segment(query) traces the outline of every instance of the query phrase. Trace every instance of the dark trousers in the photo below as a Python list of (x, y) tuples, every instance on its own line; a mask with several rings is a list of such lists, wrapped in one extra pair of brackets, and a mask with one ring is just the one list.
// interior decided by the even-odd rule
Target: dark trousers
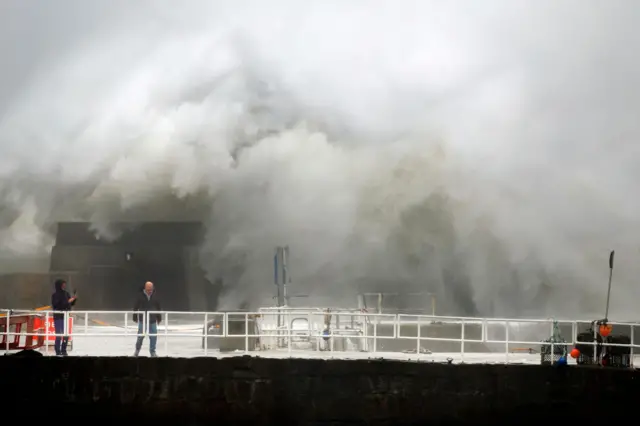
[(54, 318), (54, 324), (55, 332), (56, 336), (54, 346), (56, 355), (67, 355), (68, 336), (63, 336), (65, 337), (59, 336), (64, 333), (64, 318)]

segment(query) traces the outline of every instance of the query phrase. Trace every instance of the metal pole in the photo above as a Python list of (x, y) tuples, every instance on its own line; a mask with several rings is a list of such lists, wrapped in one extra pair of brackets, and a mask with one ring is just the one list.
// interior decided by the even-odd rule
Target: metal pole
[(287, 263), (289, 251), (289, 247), (285, 246), (282, 250), (282, 254), (283, 260), (282, 259), (283, 269), (283, 296), (284, 306), (288, 306), (289, 304), (288, 296), (287, 287), (289, 280), (288, 268)]
[(277, 287), (278, 283), (278, 248), (275, 249), (274, 258), (274, 283)]
[(284, 251), (283, 247), (278, 247), (278, 269), (280, 273), (281, 271), (280, 277), (278, 283), (278, 307), (282, 307), (286, 306), (286, 302), (284, 298), (284, 287), (283, 283), (285, 282), (286, 277)]
[(609, 260), (610, 272), (608, 284), (608, 287), (606, 303), (605, 317), (604, 318), (605, 322), (609, 321), (608, 320), (608, 316), (610, 301), (610, 296), (612, 281), (613, 268), (615, 251), (611, 251)]
[[(281, 296), (279, 279), (279, 275), (278, 271), (279, 267), (279, 262), (278, 260), (280, 249), (278, 246), (275, 250), (274, 259), (274, 284), (276, 285), (277, 291), (277, 306), (280, 307), (280, 302)], [(280, 325), (279, 322), (278, 325)]]

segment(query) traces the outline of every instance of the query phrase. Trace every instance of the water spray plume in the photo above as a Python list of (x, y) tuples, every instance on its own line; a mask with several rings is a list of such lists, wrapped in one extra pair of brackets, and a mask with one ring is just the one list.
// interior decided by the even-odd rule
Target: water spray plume
[(442, 311), (472, 315), (596, 315), (601, 312), (603, 273), (598, 261), (612, 244), (618, 249), (617, 289), (610, 303), (617, 316), (633, 315), (640, 289), (632, 283), (640, 271), (636, 261), (639, 200), (632, 195), (640, 178), (637, 115), (640, 99), (634, 91), (640, 77), (640, 36), (634, 28), (640, 13), (636, 2), (561, 1), (552, 3), (398, 1), (394, 2), (273, 1), (183, 2), (178, 9), (160, 2), (61, 1), (35, 4), (9, 0), (0, 5), (0, 199), (0, 257), (12, 261), (46, 252), (52, 243), (51, 228), (59, 220), (88, 220), (107, 238), (111, 221), (201, 219), (209, 229), (201, 258), (211, 279), (224, 278), (223, 309), (247, 300), (257, 305), (272, 297), (272, 247), (289, 244), (296, 291), (341, 299), (361, 288), (433, 292)]

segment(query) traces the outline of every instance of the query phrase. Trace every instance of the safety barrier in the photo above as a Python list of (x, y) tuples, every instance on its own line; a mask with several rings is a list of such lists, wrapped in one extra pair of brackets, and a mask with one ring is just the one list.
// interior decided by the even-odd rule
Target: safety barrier
[[(467, 362), (540, 363), (546, 353), (552, 360), (571, 351), (577, 345), (587, 352), (592, 347), (594, 360), (603, 348), (628, 348), (623, 351), (631, 367), (639, 347), (634, 341), (635, 329), (640, 323), (609, 322), (615, 333), (622, 333), (628, 343), (613, 343), (609, 341), (578, 341), (578, 336), (590, 332), (590, 322), (573, 320), (477, 318), (398, 314), (376, 314), (355, 310), (287, 309), (268, 308), (253, 312), (150, 312), (141, 316), (141, 324), (133, 321), (134, 311), (76, 311), (64, 313), (63, 330), (58, 333), (50, 327), (13, 328), (15, 318), (37, 318), (40, 323), (49, 324), (54, 311), (0, 310), (1, 351), (9, 352), (22, 348), (40, 347), (49, 352), (47, 343), (65, 335), (74, 339), (73, 355), (123, 355), (132, 353), (136, 337), (154, 337), (160, 341), (160, 354), (167, 356), (224, 356), (241, 353), (269, 356), (346, 357), (366, 357)], [(155, 328), (149, 315), (159, 315), (161, 320)], [(22, 346), (14, 344), (21, 337), (27, 342)]]

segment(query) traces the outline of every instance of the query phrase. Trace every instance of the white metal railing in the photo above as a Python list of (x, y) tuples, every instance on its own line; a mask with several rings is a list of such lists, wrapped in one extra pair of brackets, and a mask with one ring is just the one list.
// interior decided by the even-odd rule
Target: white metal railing
[[(3, 345), (0, 349), (9, 352), (17, 338), (33, 343), (34, 338), (43, 338), (45, 351), (49, 349), (54, 338), (68, 336), (73, 344), (73, 350), (82, 355), (117, 355), (133, 349), (136, 337), (154, 337), (163, 340), (163, 355), (188, 356), (216, 355), (228, 351), (304, 356), (336, 356), (361, 353), (374, 354), (378, 357), (423, 358), (436, 358), (444, 356), (448, 359), (471, 362), (540, 362), (540, 355), (519, 353), (519, 346), (529, 346), (529, 352), (538, 352), (542, 345), (550, 346), (552, 356), (557, 346), (574, 347), (577, 343), (583, 347), (593, 346), (595, 355), (597, 346), (630, 348), (630, 364), (640, 347), (634, 342), (635, 329), (640, 323), (609, 322), (615, 330), (620, 329), (631, 339), (629, 344), (602, 343), (577, 341), (578, 331), (588, 329), (591, 324), (587, 321), (543, 319), (514, 319), (455, 317), (399, 314), (376, 314), (351, 310), (328, 311), (314, 308), (292, 309), (265, 308), (255, 312), (149, 312), (141, 315), (142, 325), (133, 321), (134, 311), (76, 311), (68, 312), (9, 310), (0, 310), (0, 335)], [(19, 330), (11, 323), (37, 317), (43, 326), (34, 330)], [(565, 343), (543, 342), (553, 336), (554, 322), (564, 331)], [(55, 314), (62, 317), (62, 330), (51, 330), (50, 320)], [(153, 334), (150, 325), (150, 315), (160, 315), (161, 320)]]

